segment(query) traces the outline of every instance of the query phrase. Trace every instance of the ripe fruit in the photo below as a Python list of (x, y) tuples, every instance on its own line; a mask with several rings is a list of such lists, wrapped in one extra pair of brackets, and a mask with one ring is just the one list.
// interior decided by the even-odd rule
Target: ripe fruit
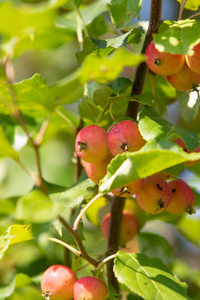
[(147, 47), (145, 54), (146, 58), (146, 63), (150, 70), (159, 75), (167, 76), (178, 72), (182, 67), (184, 63), (185, 59), (184, 55), (180, 54), (174, 54), (166, 52), (162, 52), (158, 51), (155, 47), (154, 41), (152, 41)]
[(193, 208), (192, 207), (194, 203), (195, 198), (191, 188), (188, 186), (186, 182), (180, 179), (177, 179), (170, 182), (169, 181), (169, 185), (172, 191), (172, 194), (171, 199), (169, 205), (166, 210), (171, 213), (176, 214), (180, 214), (186, 211), (187, 212), (190, 214), (191, 214), (195, 212)]
[[(120, 234), (119, 241), (120, 245), (124, 245), (136, 235), (138, 231), (138, 222), (136, 218), (131, 212), (125, 210), (123, 211), (122, 220)], [(110, 219), (111, 215), (112, 214), (108, 213), (103, 217), (101, 228), (103, 236), (107, 239), (108, 238)]]
[(104, 300), (108, 293), (107, 287), (106, 286), (103, 281), (94, 277), (87, 276), (79, 279), (74, 285), (74, 300)]
[(99, 163), (86, 163), (85, 165), (85, 169), (88, 176), (91, 180), (97, 184), (99, 184), (99, 181), (106, 175), (107, 171), (107, 167), (113, 157), (110, 153), (104, 160)]
[(167, 78), (170, 84), (178, 91), (183, 91), (192, 90), (196, 88), (200, 83), (200, 75), (194, 72), (190, 69), (186, 63), (185, 63), (181, 69), (176, 73), (169, 76), (167, 76)]
[(198, 45), (193, 46), (192, 51), (193, 49), (194, 53), (192, 56), (187, 55), (186, 57), (186, 61), (190, 69), (196, 73), (200, 74), (200, 43), (196, 44)]
[(74, 298), (74, 294), (73, 289), (74, 285), (77, 280), (77, 277), (75, 273), (69, 268), (65, 266), (61, 265), (53, 265), (50, 267), (43, 273), (41, 281), (41, 288), (42, 292), (45, 297), (45, 299), (56, 300), (71, 300)]
[(122, 197), (129, 197), (133, 195), (139, 191), (142, 187), (144, 179), (139, 179), (124, 186), (116, 189), (111, 192), (117, 196)]
[(87, 162), (94, 163), (98, 163), (102, 161), (108, 156), (109, 152), (107, 144), (107, 134), (105, 130), (101, 127), (96, 125), (90, 125), (80, 130), (76, 137), (75, 144), (75, 150), (78, 156), (83, 160)]
[[(196, 148), (196, 149), (192, 151), (188, 151), (184, 142), (184, 141), (179, 138), (175, 140), (175, 144), (176, 142), (185, 152), (190, 153), (196, 152), (196, 153), (200, 152), (200, 146)], [(193, 161), (188, 161), (184, 162), (185, 167), (189, 167), (193, 166), (199, 162), (200, 160), (197, 160)]]
[(111, 153), (115, 156), (121, 153), (129, 151), (132, 152), (139, 150), (145, 143), (145, 141), (142, 136), (139, 130), (138, 125), (136, 122), (129, 120), (124, 120), (112, 127), (109, 132), (108, 135), (107, 139), (108, 147)]
[(150, 176), (144, 179), (143, 187), (136, 193), (136, 200), (140, 207), (145, 211), (151, 214), (155, 214), (163, 212), (168, 206), (170, 201), (171, 195), (171, 190), (167, 182), (164, 181), (160, 178), (156, 176)]

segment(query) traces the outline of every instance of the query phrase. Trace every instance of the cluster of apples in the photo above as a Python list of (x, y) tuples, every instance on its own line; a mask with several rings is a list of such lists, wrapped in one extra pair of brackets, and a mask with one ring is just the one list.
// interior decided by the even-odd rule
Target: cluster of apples
[(193, 55), (174, 54), (166, 52), (161, 52), (156, 49), (154, 41), (153, 41), (147, 46), (145, 54), (146, 59), (146, 63), (150, 70), (157, 74), (162, 76), (166, 76), (170, 84), (178, 91), (182, 91), (195, 90), (199, 86), (200, 82), (200, 43), (192, 47)]
[(97, 278), (90, 276), (86, 276), (78, 279), (74, 271), (71, 269), (63, 265), (51, 265), (43, 274), (41, 280), (41, 289), (45, 300), (80, 300), (84, 299), (97, 300), (104, 300), (108, 293), (107, 287), (103, 281)]
[[(84, 162), (86, 172), (89, 178), (97, 184), (106, 174), (108, 165), (112, 158), (119, 154), (127, 151), (132, 152), (136, 151), (142, 148), (146, 141), (143, 138), (139, 130), (138, 124), (131, 120), (123, 120), (109, 129), (107, 133), (102, 127), (95, 125), (90, 125), (84, 128), (76, 135), (75, 148), (77, 154)], [(194, 202), (194, 195), (192, 189), (181, 179), (173, 179), (171, 174), (163, 172), (160, 172), (146, 178), (139, 179), (112, 191), (112, 193), (120, 197), (129, 197), (135, 195), (136, 201), (142, 209), (148, 213), (153, 214), (161, 213), (165, 210), (174, 214), (180, 214), (185, 211), (191, 214), (194, 212), (193, 206)], [(131, 218), (131, 222), (134, 223), (134, 233), (129, 234), (132, 236), (136, 234), (137, 230), (136, 220), (132, 217), (122, 216), (125, 219)], [(183, 141), (177, 138), (174, 142), (178, 144), (184, 151), (188, 152)], [(104, 223), (109, 224), (110, 215), (108, 214), (105, 218)], [(197, 163), (198, 161), (193, 162), (185, 162), (186, 166)], [(102, 233), (106, 237), (107, 230), (102, 229)], [(193, 151), (200, 152), (200, 147)], [(122, 236), (128, 236), (124, 232)], [(107, 227), (109, 225), (104, 225), (103, 227)]]

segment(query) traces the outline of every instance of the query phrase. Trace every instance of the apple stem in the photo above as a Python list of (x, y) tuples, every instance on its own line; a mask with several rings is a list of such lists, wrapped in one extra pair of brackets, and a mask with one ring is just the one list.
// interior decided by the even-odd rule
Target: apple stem
[(49, 239), (50, 241), (55, 242), (62, 245), (66, 248), (70, 250), (72, 252), (78, 257), (82, 256), (81, 255), (81, 254), (78, 250), (66, 243), (61, 240), (55, 238), (49, 237)]

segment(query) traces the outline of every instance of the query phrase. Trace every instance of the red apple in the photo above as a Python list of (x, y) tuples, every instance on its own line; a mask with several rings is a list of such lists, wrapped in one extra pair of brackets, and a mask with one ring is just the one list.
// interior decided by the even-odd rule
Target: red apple
[(198, 43), (198, 44), (192, 47), (193, 52), (194, 51), (193, 55), (189, 56), (190, 55), (186, 55), (186, 61), (190, 69), (194, 72), (200, 74), (200, 43)]
[(186, 211), (187, 212), (190, 214), (194, 213), (195, 212), (192, 206), (193, 206), (195, 198), (192, 190), (186, 182), (180, 179), (177, 179), (170, 182), (169, 181), (169, 185), (172, 191), (172, 194), (170, 202), (167, 208), (165, 209), (169, 212), (175, 214), (180, 214)]
[[(124, 246), (124, 245), (136, 235), (138, 231), (138, 222), (136, 218), (131, 212), (125, 210), (123, 211), (122, 220), (120, 234), (119, 243)], [(104, 217), (102, 221), (101, 228), (103, 236), (107, 239), (108, 237), (110, 221), (111, 214), (109, 213), (107, 213)]]
[(118, 188), (114, 190), (112, 190), (112, 193), (116, 195), (116, 196), (123, 197), (129, 197), (135, 194), (141, 189), (143, 185), (144, 179), (139, 179), (135, 181), (122, 187)]
[(136, 122), (129, 120), (124, 120), (112, 127), (108, 133), (107, 141), (110, 152), (115, 156), (124, 152), (128, 151), (133, 152), (139, 150), (145, 143), (145, 141), (142, 136), (139, 130), (138, 124)]
[(43, 273), (41, 281), (41, 288), (42, 292), (45, 297), (45, 299), (58, 300), (73, 300), (74, 298), (74, 294), (73, 290), (75, 282), (77, 281), (77, 277), (75, 273), (69, 268), (65, 266), (61, 265), (53, 265), (50, 267)]
[(171, 195), (171, 190), (167, 182), (164, 181), (160, 178), (156, 176), (150, 176), (146, 178), (145, 177), (144, 182), (142, 187), (136, 194), (136, 200), (139, 206), (145, 211), (151, 214), (155, 214), (163, 212), (168, 206), (170, 201)]
[(156, 74), (165, 76), (173, 74), (178, 72), (182, 67), (184, 63), (185, 59), (184, 55), (180, 54), (174, 54), (166, 52), (161, 52), (156, 49), (154, 41), (152, 41), (147, 47), (145, 52), (146, 62), (146, 63), (150, 70), (151, 70)]
[(74, 285), (74, 300), (104, 300), (106, 297), (108, 293), (107, 287), (106, 286), (104, 282), (94, 277), (87, 276), (79, 279), (78, 280)]
[(102, 161), (108, 156), (109, 152), (107, 144), (107, 134), (105, 130), (101, 127), (96, 125), (89, 125), (80, 130), (76, 137), (75, 144), (75, 150), (78, 156), (83, 160), (87, 162), (94, 163), (98, 163)]
[(99, 181), (106, 175), (107, 171), (107, 167), (113, 157), (110, 153), (104, 160), (99, 163), (86, 163), (85, 165), (85, 169), (88, 176), (91, 180), (97, 184), (99, 184)]
[(185, 63), (181, 69), (176, 73), (169, 76), (167, 76), (167, 78), (170, 84), (178, 91), (183, 91), (194, 90), (200, 83), (200, 75), (194, 72), (190, 69), (186, 63)]

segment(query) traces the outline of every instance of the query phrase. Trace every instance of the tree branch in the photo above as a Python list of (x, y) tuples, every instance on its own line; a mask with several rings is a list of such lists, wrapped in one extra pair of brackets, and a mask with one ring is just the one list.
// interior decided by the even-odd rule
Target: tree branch
[[(121, 225), (122, 215), (123, 207), (124, 209), (125, 198), (115, 196), (112, 200), (111, 205), (111, 213), (109, 230), (107, 246), (107, 250), (106, 252), (107, 256), (113, 255), (114, 253), (115, 255), (118, 250), (119, 246), (119, 241)], [(113, 263), (114, 259), (112, 259), (107, 262), (107, 273), (108, 283), (111, 284), (119, 293), (119, 289), (118, 282), (114, 274), (113, 267)]]
[[(153, 33), (155, 33), (158, 29), (162, 21), (161, 19), (162, 5), (162, 0), (152, 0), (151, 3), (150, 16), (149, 21), (149, 25), (141, 52), (141, 54), (144, 54), (147, 47), (150, 42), (152, 41), (153, 37)], [(135, 77), (133, 84), (131, 95), (137, 95), (142, 94), (145, 81), (148, 69), (146, 64), (147, 63), (143, 62), (136, 68)], [(129, 117), (136, 119), (139, 108), (139, 102), (135, 101), (130, 101), (128, 107), (127, 111), (126, 116)]]

